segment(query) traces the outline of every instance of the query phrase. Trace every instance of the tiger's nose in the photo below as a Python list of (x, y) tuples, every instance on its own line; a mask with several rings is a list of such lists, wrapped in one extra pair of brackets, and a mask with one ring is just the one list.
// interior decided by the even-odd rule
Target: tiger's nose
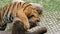
[(37, 22), (40, 22), (40, 20), (37, 20)]

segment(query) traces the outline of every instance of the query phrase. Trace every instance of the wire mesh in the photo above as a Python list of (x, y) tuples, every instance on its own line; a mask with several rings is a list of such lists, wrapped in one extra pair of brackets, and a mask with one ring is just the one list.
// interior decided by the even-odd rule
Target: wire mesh
[[(47, 27), (47, 33), (46, 34), (60, 34), (60, 0), (24, 0), (29, 2), (36, 2), (39, 3), (43, 5), (44, 9), (43, 13), (41, 14), (41, 22), (39, 23), (40, 24), (40, 26), (44, 26)], [(5, 5), (5, 3), (7, 3), (10, 2), (10, 0), (0, 0), (0, 8), (3, 7)], [(6, 2), (5, 1), (6, 1)], [(5, 3), (4, 2), (5, 2)]]

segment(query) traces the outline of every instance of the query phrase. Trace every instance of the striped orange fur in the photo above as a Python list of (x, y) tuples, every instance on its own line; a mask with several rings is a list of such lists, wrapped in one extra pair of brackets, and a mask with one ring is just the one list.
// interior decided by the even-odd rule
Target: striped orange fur
[(34, 23), (40, 20), (40, 17), (38, 13), (34, 7), (30, 4), (25, 2), (26, 3), (22, 2), (13, 2), (15, 3), (10, 3), (2, 8), (0, 11), (1, 11), (0, 14), (0, 18), (1, 22), (0, 26), (2, 26), (8, 23), (10, 23), (14, 21), (12, 20), (16, 17), (17, 17), (22, 20), (24, 24), (24, 28), (27, 29), (31, 28), (30, 27), (29, 20), (29, 18), (31, 22), (32, 21)]

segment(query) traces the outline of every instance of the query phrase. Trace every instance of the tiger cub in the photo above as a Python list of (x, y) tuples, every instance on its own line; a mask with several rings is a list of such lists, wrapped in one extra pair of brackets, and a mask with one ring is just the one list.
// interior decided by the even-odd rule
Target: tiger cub
[[(25, 29), (29, 29), (30, 27), (29, 19), (27, 18), (30, 18), (32, 22), (32, 23), (36, 24), (37, 21), (40, 21), (40, 17), (38, 13), (34, 7), (30, 4), (25, 2), (26, 3), (22, 2), (13, 2), (15, 3), (11, 3), (3, 7), (0, 12), (0, 21), (1, 21), (0, 25), (1, 27), (7, 25), (7, 23), (10, 23), (14, 21), (12, 20), (16, 17), (20, 18), (23, 22), (24, 23), (24, 27)], [(31, 19), (31, 17), (32, 17), (32, 18)], [(4, 27), (4, 29), (5, 29), (5, 28)]]

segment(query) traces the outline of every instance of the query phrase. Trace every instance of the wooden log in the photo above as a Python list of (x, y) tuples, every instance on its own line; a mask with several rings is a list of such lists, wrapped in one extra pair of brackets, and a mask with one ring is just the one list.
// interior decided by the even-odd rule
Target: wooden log
[[(47, 31), (46, 27), (43, 27), (37, 26), (28, 30), (27, 34), (43, 34), (47, 32)], [(10, 32), (4, 31), (0, 31), (0, 34), (13, 34)]]
[(11, 34), (11, 32), (4, 31), (0, 31), (0, 34)]
[(44, 27), (37, 26), (33, 28), (28, 30), (29, 32), (29, 34), (43, 34), (47, 32), (47, 28), (45, 27)]

